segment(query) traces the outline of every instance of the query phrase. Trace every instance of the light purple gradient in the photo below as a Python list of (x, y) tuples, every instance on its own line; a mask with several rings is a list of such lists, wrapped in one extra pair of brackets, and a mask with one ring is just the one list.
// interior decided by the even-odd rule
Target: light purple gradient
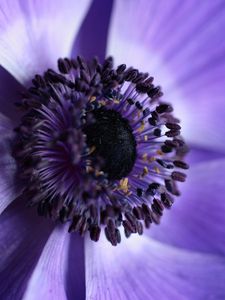
[(114, 55), (117, 63), (126, 63), (130, 66), (134, 64), (142, 70), (150, 72), (161, 86), (162, 85), (166, 100), (173, 103), (176, 111), (182, 120), (183, 132), (187, 142), (210, 149), (224, 151), (225, 147), (224, 139), (225, 131), (224, 119), (225, 103), (224, 99), (225, 87), (223, 80), (225, 72), (225, 62), (224, 58), (225, 44), (222, 31), (225, 25), (225, 8), (224, 1), (199, 1), (193, 0), (180, 2), (179, 0), (163, 1), (149, 1), (141, 0), (137, 2), (128, 0), (129, 1), (115, 1), (108, 41), (107, 54)]
[(18, 80), (24, 84), (30, 81), (35, 74), (42, 72), (48, 68), (56, 68), (56, 63), (58, 58), (70, 55), (74, 39), (85, 16), (91, 2), (91, 0), (76, 1), (72, 0), (50, 0), (46, 1), (42, 0), (38, 1), (32, 0), (28, 1), (18, 0), (2, 0), (0, 6), (0, 63)]

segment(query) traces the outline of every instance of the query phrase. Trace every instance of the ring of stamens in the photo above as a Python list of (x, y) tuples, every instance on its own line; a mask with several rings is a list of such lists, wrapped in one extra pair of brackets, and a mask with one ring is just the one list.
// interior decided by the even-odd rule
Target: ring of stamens
[(43, 76), (36, 75), (32, 86), (17, 105), (24, 113), (21, 123), (16, 129), (17, 139), (13, 149), (13, 154), (17, 161), (21, 176), (27, 184), (21, 196), (29, 200), (29, 205), (36, 205), (39, 215), (44, 215), (63, 222), (70, 221), (69, 232), (77, 231), (82, 235), (89, 231), (91, 239), (95, 241), (99, 239), (101, 228), (104, 227), (105, 235), (113, 246), (121, 242), (121, 228), (123, 227), (127, 238), (133, 233), (143, 234), (143, 226), (148, 228), (152, 222), (158, 224), (165, 208), (170, 208), (179, 192), (176, 181), (184, 182), (186, 175), (180, 170), (189, 168), (183, 160), (187, 148), (181, 137), (179, 121), (172, 114), (172, 106), (159, 100), (162, 95), (160, 87), (154, 86), (152, 77), (133, 68), (128, 68), (123, 64), (114, 70), (112, 58), (107, 59), (101, 65), (96, 58), (88, 62), (77, 56), (76, 60), (59, 59), (58, 63), (59, 73), (49, 69)]

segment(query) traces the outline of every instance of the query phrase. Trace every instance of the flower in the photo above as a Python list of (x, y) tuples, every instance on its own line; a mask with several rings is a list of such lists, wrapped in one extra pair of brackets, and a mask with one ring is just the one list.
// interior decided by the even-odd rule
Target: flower
[[(224, 5), (222, 1), (198, 3), (194, 1), (182, 4), (173, 0), (168, 7), (157, 1), (140, 1), (138, 5), (133, 1), (116, 1), (113, 6), (109, 3), (83, 1), (82, 3), (70, 0), (64, 2), (56, 1), (23, 3), (15, 0), (1, 2), (0, 50), (1, 74), (1, 109), (0, 128), (2, 136), (1, 145), (2, 152), (0, 186), (1, 193), (0, 206), (2, 213), (0, 217), (1, 227), (0, 244), (2, 253), (0, 262), (1, 278), (0, 299), (85, 299), (121, 299), (221, 299), (225, 298), (224, 280), (225, 275), (223, 209), (223, 184), (224, 158), (222, 101), (224, 61), (221, 55), (224, 46), (221, 29), (224, 21)], [(59, 70), (66, 75), (56, 73), (56, 64), (58, 57), (69, 57), (79, 53), (89, 58), (96, 54), (103, 60), (106, 34), (111, 11), (112, 15), (109, 27), (107, 53), (114, 56), (118, 65), (124, 63), (130, 66), (134, 65), (144, 71), (152, 70), (156, 80), (162, 84), (166, 101), (171, 102), (184, 126), (184, 134), (193, 150), (188, 159), (193, 165), (189, 173), (189, 180), (181, 187), (182, 195), (170, 212), (166, 213), (160, 226), (154, 226), (141, 237), (133, 235), (115, 248), (103, 237), (95, 244), (88, 238), (84, 240), (75, 234), (68, 234), (66, 225), (58, 226), (36, 215), (35, 209), (26, 207), (28, 193), (21, 195), (24, 184), (32, 185), (30, 175), (38, 174), (38, 185), (48, 183), (51, 174), (45, 170), (45, 166), (33, 162), (40, 152), (50, 159), (49, 151), (53, 149), (59, 158), (61, 152), (45, 138), (47, 117), (51, 114), (48, 125), (52, 135), (59, 113), (56, 109), (57, 95), (64, 103), (60, 88), (69, 91), (69, 103), (74, 99), (67, 80), (69, 76), (75, 75), (75, 71), (67, 70), (70, 60), (59, 60)], [(76, 161), (81, 158), (86, 144), (89, 156), (95, 152), (102, 153), (101, 145), (92, 140), (94, 129), (102, 130), (103, 123), (109, 132), (113, 115), (109, 109), (119, 104), (110, 102), (123, 96), (127, 89), (117, 91), (117, 97), (107, 92), (104, 99), (108, 103), (101, 110), (94, 108), (85, 120), (82, 130), (87, 136), (86, 143), (78, 131), (59, 136), (56, 129), (56, 140), (76, 142), (77, 148), (72, 158)], [(47, 101), (45, 110), (32, 99), (43, 101), (44, 88), (41, 76), (35, 78), (35, 87), (28, 92), (23, 88), (31, 85), (31, 81), (35, 74), (42, 74), (49, 68), (55, 71), (46, 71), (45, 80), (57, 84), (51, 107)], [(123, 131), (131, 146), (130, 166), (132, 170), (137, 138), (118, 109), (114, 110), (113, 122)], [(119, 173), (101, 156), (91, 155), (91, 164), (96, 168), (100, 167), (113, 178)], [(46, 195), (36, 193), (28, 195), (31, 201), (39, 203), (39, 213), (44, 213), (46, 208), (42, 205)], [(27, 109), (24, 117), (13, 107), (22, 91), (25, 100), (22, 106)], [(167, 127), (178, 134), (179, 127), (168, 110)], [(20, 169), (17, 165), (24, 164), (24, 155), (27, 150), (32, 160), (32, 164)], [(83, 97), (79, 109), (73, 109), (74, 116), (78, 115), (81, 108), (87, 109), (87, 98)], [(57, 181), (48, 186), (54, 193), (56, 188), (65, 191), (65, 187)], [(95, 186), (89, 184), (90, 178), (85, 179), (90, 192), (96, 192)], [(158, 91), (149, 79), (147, 87), (154, 90), (159, 97)], [(69, 107), (62, 105), (64, 113), (59, 116), (68, 116)], [(32, 115), (28, 103), (39, 112)], [(121, 183), (121, 188), (127, 190), (127, 179)], [(169, 173), (183, 181), (184, 175)], [(191, 23), (183, 23), (184, 18), (190, 18)], [(130, 174), (127, 170), (117, 180)], [(109, 239), (114, 245), (114, 238), (107, 233)], [(187, 166), (179, 160), (176, 166)], [(101, 24), (100, 34), (94, 34)], [(79, 57), (77, 61), (81, 65), (85, 63)], [(165, 154), (159, 164), (165, 164)], [(25, 144), (24, 131), (29, 142)], [(102, 22), (97, 21), (100, 16), (104, 16)], [(97, 240), (95, 230), (91, 236)], [(38, 143), (32, 144), (34, 136)], [(159, 204), (154, 208), (160, 212)], [(173, 12), (179, 10), (175, 18)], [(64, 221), (65, 212), (60, 217)], [(102, 123), (102, 119), (111, 121)], [(139, 103), (133, 110), (138, 110)], [(22, 180), (19, 175), (26, 175)]]
[(78, 56), (77, 59), (58, 59), (58, 66), (60, 73), (51, 70), (45, 71), (44, 76), (36, 75), (32, 81), (34, 85), (30, 88), (17, 105), (24, 113), (19, 125), (15, 130), (17, 134), (12, 147), (12, 154), (17, 162), (19, 176), (24, 182), (19, 198), (29, 201), (29, 205), (37, 205), (39, 215), (49, 216), (55, 220), (59, 219), (63, 222), (70, 221), (69, 232), (75, 231), (83, 235), (88, 231), (92, 240), (98, 242), (103, 224), (107, 239), (115, 246), (121, 242), (120, 227), (124, 227), (126, 238), (133, 233), (143, 234), (143, 222), (148, 229), (152, 222), (158, 224), (164, 208), (170, 208), (174, 201), (172, 195), (179, 196), (179, 191), (175, 181), (185, 181), (186, 175), (181, 171), (189, 168), (182, 158), (185, 153), (185, 144), (180, 135), (179, 120), (173, 117), (171, 105), (158, 101), (162, 93), (159, 87), (154, 86), (152, 77), (133, 68), (128, 68), (123, 64), (114, 69), (111, 56), (102, 64), (96, 59), (87, 62)]

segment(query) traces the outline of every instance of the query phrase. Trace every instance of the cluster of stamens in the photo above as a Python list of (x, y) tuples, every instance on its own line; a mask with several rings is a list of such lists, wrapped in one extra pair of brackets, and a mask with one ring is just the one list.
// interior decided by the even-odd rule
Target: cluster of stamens
[(174, 201), (173, 196), (179, 195), (176, 182), (185, 180), (186, 175), (180, 170), (189, 168), (183, 160), (187, 148), (180, 135), (179, 120), (172, 116), (172, 106), (159, 100), (162, 95), (160, 87), (154, 85), (152, 77), (133, 68), (128, 68), (123, 64), (114, 69), (112, 58), (107, 58), (102, 65), (96, 58), (86, 63), (80, 56), (75, 59), (59, 59), (58, 63), (59, 73), (49, 69), (43, 76), (35, 75), (32, 86), (17, 105), (24, 113), (20, 125), (16, 128), (17, 138), (13, 150), (13, 154), (17, 161), (20, 175), (26, 185), (21, 196), (29, 200), (29, 204), (37, 206), (38, 214), (63, 222), (70, 222), (69, 232), (75, 231), (83, 235), (89, 231), (91, 240), (97, 241), (103, 227), (107, 238), (113, 246), (120, 243), (122, 226), (127, 238), (133, 233), (143, 234), (143, 226), (148, 228), (152, 222), (158, 224), (165, 208), (170, 208)]

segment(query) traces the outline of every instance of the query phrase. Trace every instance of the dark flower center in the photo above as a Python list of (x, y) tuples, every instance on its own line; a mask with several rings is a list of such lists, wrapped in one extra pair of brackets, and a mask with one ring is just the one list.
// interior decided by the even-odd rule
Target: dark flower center
[(127, 176), (131, 171), (134, 165), (136, 157), (136, 142), (131, 127), (126, 119), (122, 117), (120, 113), (114, 110), (108, 110), (104, 108), (92, 111), (94, 119), (92, 123), (85, 127), (84, 131), (87, 136), (87, 143), (89, 147), (95, 147), (94, 155), (98, 155), (103, 158), (103, 165), (102, 169), (108, 176), (109, 180), (121, 179)]
[(186, 146), (180, 134), (179, 120), (173, 116), (171, 105), (160, 100), (162, 93), (160, 87), (153, 84), (153, 77), (123, 64), (114, 69), (111, 56), (101, 64), (96, 58), (88, 61), (78, 57), (74, 59), (58, 59), (59, 72), (49, 69), (42, 75), (36, 75), (30, 88), (17, 105), (24, 113), (19, 125), (15, 130), (17, 134), (12, 152), (18, 164), (18, 172), (25, 185), (20, 196), (28, 201), (31, 206), (36, 206), (39, 215), (70, 223), (69, 232), (75, 231), (83, 235), (89, 232), (90, 238), (95, 241), (99, 240), (101, 229), (104, 228), (105, 236), (113, 246), (121, 242), (121, 227), (127, 239), (133, 233), (142, 234), (144, 227), (149, 228), (152, 223), (159, 224), (163, 211), (171, 207), (175, 197), (179, 195), (177, 181), (184, 182), (186, 175), (182, 171), (189, 167), (183, 160), (186, 152)]

